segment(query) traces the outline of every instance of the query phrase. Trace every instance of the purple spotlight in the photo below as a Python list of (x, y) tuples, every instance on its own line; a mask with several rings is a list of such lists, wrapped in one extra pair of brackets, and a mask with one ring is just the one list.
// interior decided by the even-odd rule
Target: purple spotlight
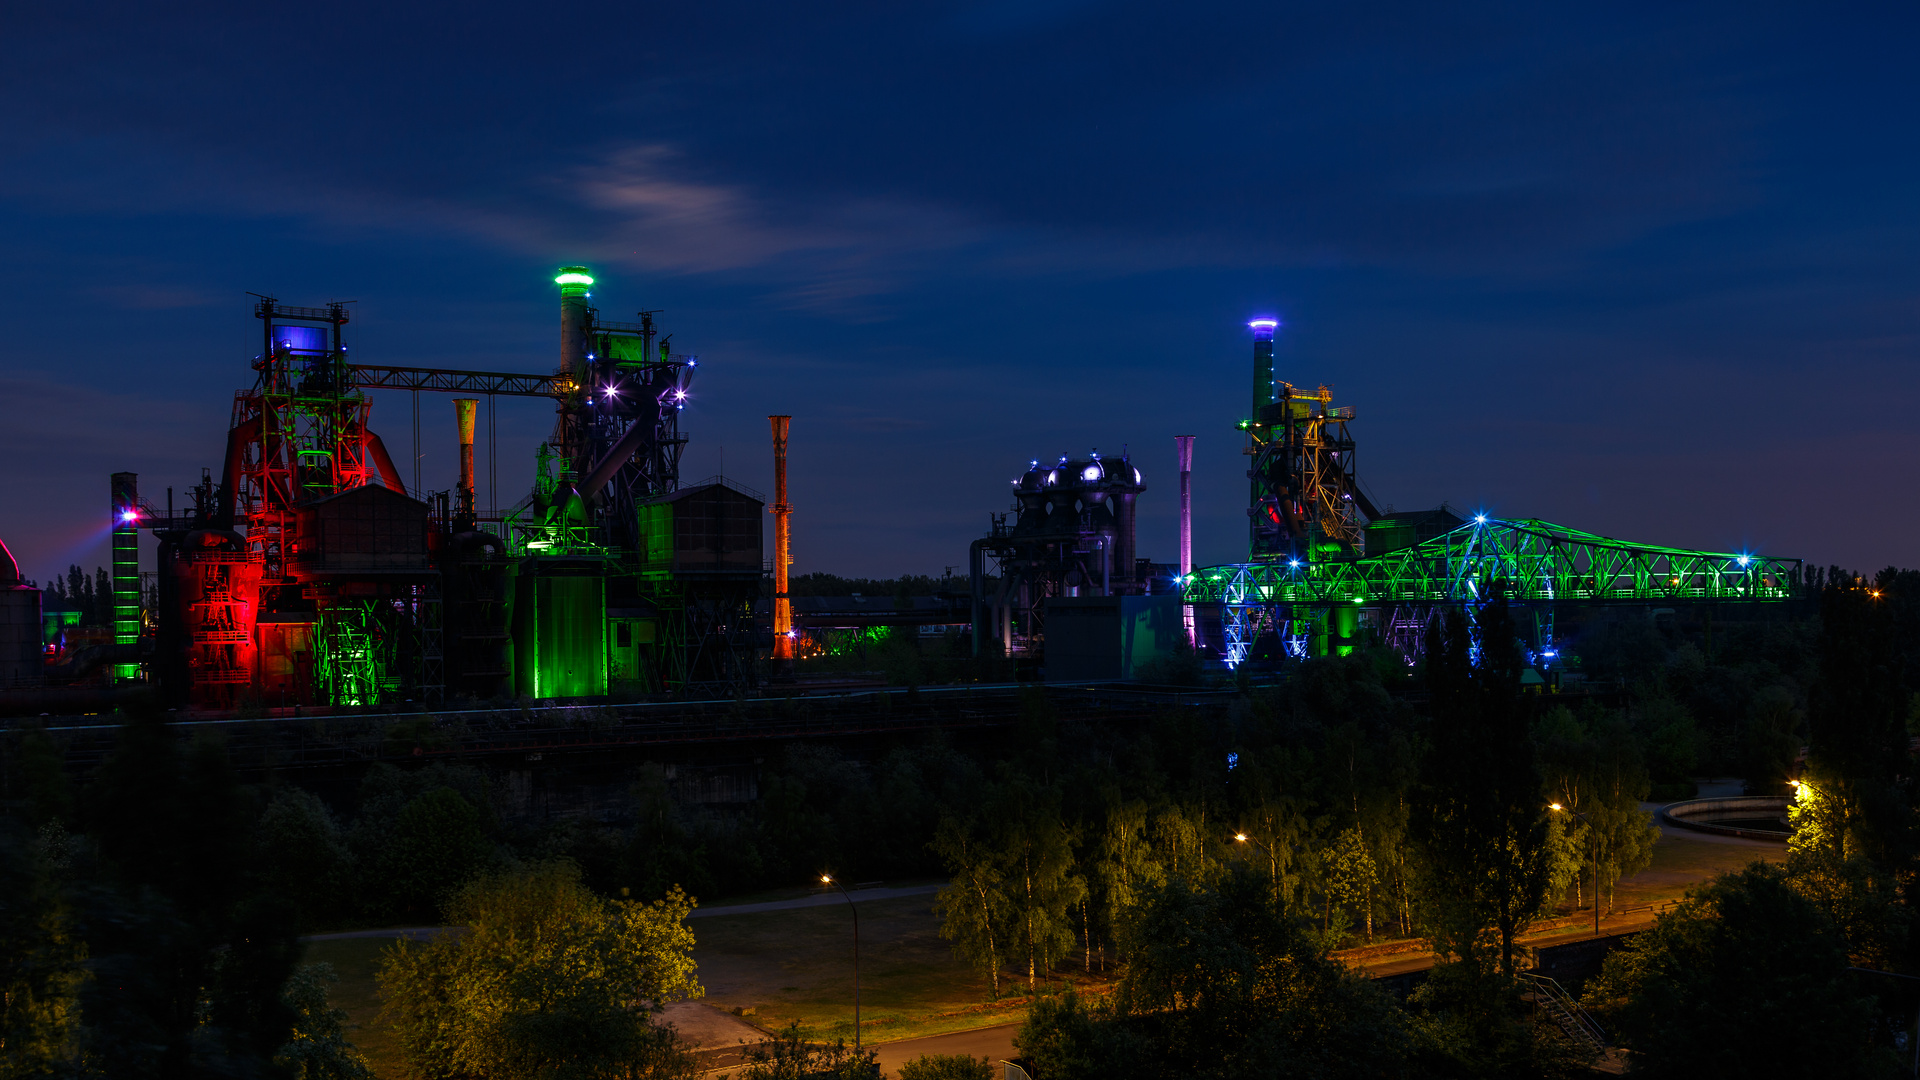
[(1275, 332), (1281, 322), (1275, 318), (1263, 318), (1249, 321), (1248, 325), (1254, 332), (1257, 341), (1271, 341)]

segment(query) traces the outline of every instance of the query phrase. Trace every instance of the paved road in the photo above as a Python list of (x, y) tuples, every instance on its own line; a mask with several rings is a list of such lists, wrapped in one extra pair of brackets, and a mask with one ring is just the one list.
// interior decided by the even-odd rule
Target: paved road
[(929, 1054), (963, 1054), (975, 1057), (985, 1057), (996, 1062), (1014, 1057), (1013, 1037), (1021, 1025), (1014, 1023), (882, 1044), (878, 1048), (880, 1065), (887, 1073), (897, 1073), (901, 1064), (916, 1057)]
[[(847, 902), (837, 889), (815, 895), (779, 901), (697, 908), (689, 914), (690, 918), (732, 915), (840, 904)], [(935, 893), (946, 886), (936, 883), (903, 887), (850, 890), (849, 894), (854, 901), (879, 900)]]

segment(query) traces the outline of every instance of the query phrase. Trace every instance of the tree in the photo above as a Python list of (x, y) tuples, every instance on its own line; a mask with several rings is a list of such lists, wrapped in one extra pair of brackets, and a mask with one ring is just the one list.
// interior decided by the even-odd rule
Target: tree
[[(1620, 878), (1636, 873), (1650, 865), (1659, 831), (1651, 813), (1641, 808), (1652, 784), (1631, 728), (1617, 717), (1605, 717), (1596, 725), (1586, 787), (1589, 796), (1581, 803), (1586, 818), (1589, 862), (1598, 868), (1599, 888), (1605, 895), (1604, 907), (1611, 911), (1614, 886)], [(1595, 904), (1602, 904), (1601, 897), (1595, 896)]]
[(1687, 899), (1606, 960), (1602, 973), (1588, 988), (1586, 1002), (1604, 1014), (1623, 1044), (1635, 1051), (1635, 1073), (1654, 1077), (1816, 1076), (1838, 1078), (1876, 1076), (1893, 1064), (1867, 1045), (1874, 1007), (1849, 972), (1844, 937), (1818, 907), (1796, 892), (1779, 867), (1758, 862), (1690, 892)]
[(1888, 590), (1836, 573), (1822, 593), (1819, 674), (1809, 698), (1810, 755), (1789, 817), (1794, 829), (1788, 860), (1789, 872), (1804, 893), (1816, 901), (1847, 937), (1852, 957), (1878, 967), (1912, 962), (1912, 909), (1898, 898), (1920, 887), (1912, 868), (1920, 851), (1920, 826), (1913, 808), (1916, 792), (1906, 730), (1908, 696), (1903, 683), (1905, 665)]
[(59, 898), (57, 885), (43, 861), (35, 857), (30, 840), (12, 822), (0, 821), (0, 1077), (55, 1076), (78, 1055), (80, 1030), (77, 992), (85, 973), (81, 965), (85, 949), (74, 933), (73, 913)]
[(1035, 989), (1040, 973), (1051, 969), (1057, 959), (1071, 952), (1073, 942), (1072, 914), (1084, 894), (1084, 884), (1076, 874), (1071, 845), (1059, 813), (1056, 793), (1012, 776), (999, 785), (988, 814), (996, 848), (1003, 854), (1002, 888), (1017, 946), (1025, 963), (1029, 991)]
[(1004, 876), (997, 851), (976, 839), (968, 827), (951, 818), (942, 820), (931, 846), (943, 861), (950, 876), (950, 884), (936, 895), (933, 911), (941, 918), (940, 933), (955, 953), (989, 977), (993, 996), (997, 998), (1010, 935), (1008, 908), (1003, 892)]
[(1477, 665), (1472, 658), (1473, 641), (1464, 617), (1454, 611), (1430, 629), (1427, 647), (1427, 679), (1432, 698), (1432, 745), (1413, 815), (1414, 839), (1422, 852), (1426, 919), (1437, 952), (1454, 959), (1478, 962), (1484, 949), (1494, 946), (1502, 973), (1514, 972), (1514, 940), (1547, 907), (1551, 868), (1546, 801), (1529, 734), (1527, 705), (1519, 690), (1521, 663), (1507, 604), (1497, 596), (1477, 613), (1482, 652)]
[(289, 980), (282, 994), (283, 1003), (296, 1015), (290, 1037), (274, 1058), (274, 1064), (294, 1080), (373, 1080), (373, 1072), (363, 1056), (346, 1038), (344, 1024), (347, 1014), (329, 1003), (327, 988), (337, 977), (330, 963), (303, 964)]
[(412, 918), (428, 918), (450, 893), (482, 872), (493, 851), (479, 810), (453, 789), (441, 786), (415, 797), (400, 811), (379, 862), (380, 877), (397, 912)]
[(383, 1015), (394, 1024), (408, 1062), (418, 1075), (435, 1080), (482, 1076), (507, 1080), (583, 1080), (682, 1077), (695, 1071), (671, 1028), (652, 1024), (652, 1014), (671, 1002), (702, 996), (691, 956), (693, 937), (684, 920), (693, 903), (677, 890), (652, 904), (602, 899), (583, 886), (572, 864), (552, 863), (521, 872), (477, 879), (460, 890), (449, 905), (448, 918), (467, 927), (465, 934), (447, 934), (421, 946), (398, 941), (385, 956), (378, 979), (387, 1001)]
[(261, 886), (255, 802), (234, 778), (222, 744), (206, 736), (181, 749), (173, 730), (159, 715), (142, 712), (124, 724), (114, 751), (86, 795), (91, 832), (102, 860), (83, 893), (79, 927), (87, 945), (90, 977), (80, 989), (86, 1054), (95, 1068), (109, 1075), (176, 1077), (262, 1072), (286, 1039), (294, 1017), (279, 995), (299, 958), (293, 908)]
[(337, 922), (344, 913), (352, 876), (352, 855), (330, 810), (312, 793), (299, 788), (287, 788), (277, 793), (260, 817), (259, 827), (265, 865), (263, 869), (267, 888), (297, 903), (301, 928), (311, 931)]
[(1370, 1077), (1393, 1074), (1411, 1049), (1401, 1012), (1366, 980), (1349, 972), (1322, 949), (1309, 925), (1285, 913), (1258, 869), (1241, 865), (1213, 884), (1197, 887), (1177, 878), (1145, 892), (1122, 930), (1125, 951), (1132, 959), (1108, 1009), (1088, 1009), (1071, 995), (1037, 1001), (1015, 1042), (1049, 1080), (1177, 1075), (1222, 1078), (1283, 1076)]
[[(1582, 718), (1559, 706), (1542, 716), (1534, 734), (1546, 780), (1547, 798), (1563, 809), (1549, 818), (1559, 832), (1554, 841), (1578, 857), (1572, 883), (1581, 891), (1591, 881), (1599, 894), (1593, 901), (1603, 909), (1610, 909), (1612, 889), (1617, 880), (1647, 867), (1659, 833), (1650, 813), (1640, 808), (1652, 786), (1633, 729), (1612, 713), (1592, 711)], [(1561, 858), (1556, 855), (1554, 879), (1548, 890), (1549, 900), (1563, 895), (1567, 883)]]

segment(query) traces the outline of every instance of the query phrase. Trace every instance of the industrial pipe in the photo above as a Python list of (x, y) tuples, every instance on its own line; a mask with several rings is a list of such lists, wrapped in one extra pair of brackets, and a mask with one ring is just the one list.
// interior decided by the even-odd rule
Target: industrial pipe
[(769, 415), (774, 452), (775, 476), (775, 502), (770, 509), (775, 517), (774, 590), (774, 660), (784, 666), (790, 666), (794, 657), (788, 571), (790, 542), (790, 506), (788, 502), (787, 477), (787, 449), (790, 415)]
[(990, 541), (986, 538), (973, 540), (969, 547), (969, 566), (972, 636), (972, 655), (976, 659), (981, 655), (982, 641), (986, 634), (982, 591), (984, 583), (984, 548)]
[(456, 398), (453, 403), (455, 407), (459, 441), (458, 515), (464, 519), (471, 519), (475, 514), (475, 480), (474, 457), (476, 414), (478, 399)]
[(401, 479), (396, 467), (380, 436), (368, 429), (366, 433), (366, 445), (368, 454), (372, 459), (384, 485), (391, 490), (412, 497), (413, 493), (409, 491)]
[(592, 500), (611, 479), (618, 470), (631, 459), (643, 441), (652, 434), (652, 427), (636, 420), (599, 462), (594, 464), (576, 488), (583, 499)]

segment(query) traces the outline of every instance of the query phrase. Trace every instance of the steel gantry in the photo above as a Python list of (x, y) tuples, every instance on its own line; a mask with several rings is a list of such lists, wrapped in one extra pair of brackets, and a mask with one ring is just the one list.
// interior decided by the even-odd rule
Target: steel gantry
[[(1801, 561), (1740, 553), (1711, 552), (1629, 543), (1534, 519), (1506, 520), (1479, 515), (1457, 529), (1423, 542), (1374, 555), (1318, 561), (1302, 559), (1218, 566), (1196, 570), (1183, 581), (1183, 603), (1220, 606), (1229, 667), (1244, 661), (1257, 633), (1301, 622), (1304, 609), (1326, 609), (1337, 605), (1419, 607), (1478, 606), (1498, 581), (1511, 602), (1533, 605), (1545, 613), (1545, 628), (1551, 636), (1551, 605), (1564, 602), (1592, 603), (1709, 600), (1780, 601), (1792, 598), (1801, 577)], [(1304, 652), (1304, 634), (1287, 634), (1288, 652)]]

